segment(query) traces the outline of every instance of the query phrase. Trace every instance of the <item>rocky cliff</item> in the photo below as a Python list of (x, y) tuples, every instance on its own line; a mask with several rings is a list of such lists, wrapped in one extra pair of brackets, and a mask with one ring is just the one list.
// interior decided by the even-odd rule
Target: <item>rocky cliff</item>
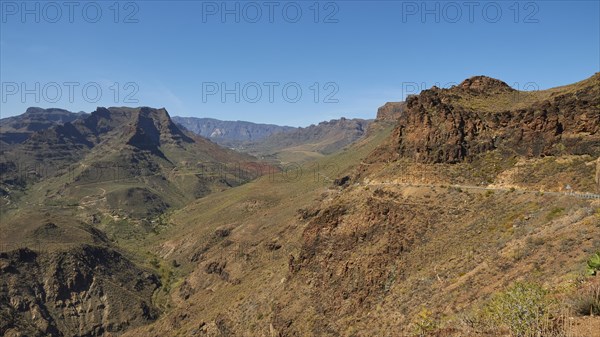
[(152, 294), (160, 285), (157, 276), (136, 266), (116, 251), (98, 246), (83, 245), (66, 251), (48, 252), (36, 252), (26, 248), (0, 254), (0, 336), (104, 336), (120, 332), (128, 328), (146, 324), (157, 318), (159, 312), (152, 304)]
[(449, 89), (432, 88), (407, 99), (405, 112), (400, 116), (390, 142), (371, 159), (408, 157), (423, 163), (453, 163), (467, 160), (485, 152), (499, 149), (521, 156), (534, 157), (565, 154), (588, 154), (596, 156), (600, 154), (600, 74), (573, 85), (540, 92), (518, 92), (499, 80), (481, 76), (473, 77)]
[(406, 102), (388, 102), (378, 109), (376, 117), (377, 120), (395, 121), (399, 118), (406, 107)]

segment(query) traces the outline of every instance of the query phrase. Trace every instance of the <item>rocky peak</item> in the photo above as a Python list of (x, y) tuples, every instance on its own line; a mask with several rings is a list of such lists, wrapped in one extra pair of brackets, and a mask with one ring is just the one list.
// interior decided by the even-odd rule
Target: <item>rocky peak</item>
[(111, 112), (107, 109), (103, 107), (98, 107), (91, 115), (96, 118), (99, 119), (103, 118), (104, 119), (110, 119)]
[(458, 85), (458, 88), (471, 91), (482, 93), (490, 93), (507, 92), (516, 91), (503, 81), (485, 76), (475, 76), (470, 78), (466, 79)]
[(379, 120), (395, 121), (399, 118), (406, 107), (406, 102), (388, 102), (381, 106), (378, 110), (376, 119)]
[[(171, 119), (165, 108), (157, 109), (146, 107), (142, 107), (131, 110), (132, 116), (129, 126), (127, 130), (129, 139), (127, 144), (143, 150), (148, 150), (160, 156), (163, 156), (159, 148), (162, 144), (169, 143), (179, 144), (181, 141), (189, 143), (194, 141), (183, 133), (175, 124)], [(123, 109), (115, 108), (110, 108), (111, 112), (116, 111), (120, 111)]]
[(0, 253), (0, 273), (3, 286), (0, 290), (0, 295), (3, 299), (3, 314), (11, 318), (10, 325), (3, 319), (0, 325), (3, 336), (64, 336), (105, 336), (108, 330), (112, 333), (153, 322), (158, 316), (158, 309), (152, 305), (152, 294), (161, 285), (157, 276), (149, 271), (138, 267), (118, 252), (108, 247), (81, 245), (73, 248), (57, 251), (36, 252), (26, 249)]
[(63, 109), (55, 108), (44, 109), (39, 107), (28, 107), (25, 113), (27, 115), (40, 115), (45, 114), (49, 115), (60, 114), (68, 115), (72, 114), (71, 112)]
[(152, 123), (154, 127), (160, 134), (171, 133), (176, 133), (177, 128), (165, 108), (156, 109), (147, 107), (141, 107), (137, 113), (136, 120), (138, 124), (143, 121), (148, 121)]
[(138, 115), (143, 117), (150, 118), (161, 124), (167, 124), (171, 122), (170, 116), (165, 108), (161, 108), (157, 109), (148, 107), (139, 107), (141, 108), (137, 109)]
[[(599, 87), (593, 77), (589, 80), (553, 91), (553, 96), (540, 92), (528, 102), (518, 107), (499, 104), (513, 89), (501, 81), (483, 76), (477, 76), (464, 81), (459, 85), (448, 90), (425, 90), (418, 95), (407, 99), (407, 105), (400, 117), (393, 133), (389, 152), (401, 157), (407, 157), (423, 163), (455, 163), (470, 159), (482, 153), (499, 149), (522, 156), (535, 157), (566, 154), (579, 155), (587, 154), (595, 157), (600, 154), (600, 138), (599, 134), (600, 116), (596, 110), (600, 100)], [(488, 111), (482, 111), (482, 106), (490, 107)]]

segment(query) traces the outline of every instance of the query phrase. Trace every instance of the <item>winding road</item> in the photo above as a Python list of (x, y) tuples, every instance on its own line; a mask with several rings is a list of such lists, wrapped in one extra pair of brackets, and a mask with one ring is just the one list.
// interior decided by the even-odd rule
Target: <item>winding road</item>
[(379, 183), (370, 182), (368, 183), (359, 183), (359, 185), (370, 186), (390, 186), (417, 187), (442, 188), (470, 189), (475, 190), (495, 191), (504, 192), (509, 192), (516, 191), (524, 193), (533, 193), (537, 194), (539, 193), (560, 196), (569, 196), (584, 199), (600, 199), (600, 194), (587, 193), (569, 192), (544, 191), (513, 188), (498, 188), (469, 185), (454, 185), (432, 184), (401, 183), (387, 182), (377, 182)]

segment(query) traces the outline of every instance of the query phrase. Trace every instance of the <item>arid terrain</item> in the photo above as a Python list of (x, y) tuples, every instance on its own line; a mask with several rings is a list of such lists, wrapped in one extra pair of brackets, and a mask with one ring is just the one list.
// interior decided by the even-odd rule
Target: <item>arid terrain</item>
[[(0, 336), (266, 336), (521, 336), (592, 337), (600, 335), (600, 72), (582, 81), (548, 90), (520, 91), (499, 80), (484, 76), (471, 77), (449, 88), (432, 87), (401, 102), (383, 103), (374, 120), (340, 119), (300, 128), (244, 123), (172, 119), (165, 108), (99, 108), (89, 114), (31, 108), (23, 115), (0, 121), (0, 319)], [(207, 132), (220, 139), (215, 142), (201, 136)]]

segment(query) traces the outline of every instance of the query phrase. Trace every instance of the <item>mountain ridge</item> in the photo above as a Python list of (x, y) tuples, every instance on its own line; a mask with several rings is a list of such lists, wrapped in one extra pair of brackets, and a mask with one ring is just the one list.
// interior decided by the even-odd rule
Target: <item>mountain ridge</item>
[[(4, 154), (2, 158), (7, 163), (4, 167), (13, 169), (2, 173), (5, 181), (19, 181), (18, 176), (23, 173), (13, 170), (19, 167), (37, 167), (43, 165), (47, 168), (45, 177), (54, 180), (68, 179), (62, 187), (52, 187), (57, 196), (76, 192), (75, 186), (85, 183), (96, 183), (111, 184), (112, 179), (104, 167), (118, 168), (121, 180), (138, 181), (131, 188), (144, 181), (146, 186), (139, 186), (144, 190), (157, 188), (171, 194), (168, 201), (158, 203), (169, 205), (180, 205), (187, 199), (204, 195), (209, 192), (208, 186), (212, 185), (225, 187), (239, 184), (247, 180), (238, 173), (244, 172), (244, 163), (255, 162), (253, 157), (227, 149), (196, 135), (180, 130), (171, 119), (166, 109), (113, 107), (109, 108), (100, 107), (87, 117), (36, 132), (28, 140)], [(206, 165), (212, 163), (222, 163), (232, 166), (223, 171), (223, 180), (212, 180), (198, 172), (197, 175), (182, 173), (191, 170), (197, 170), (196, 166)], [(150, 193), (156, 199), (156, 192), (147, 191), (141, 194)], [(8, 185), (4, 186), (5, 190), (17, 187)], [(129, 193), (125, 193), (118, 198), (125, 197)], [(110, 192), (106, 197), (111, 198)]]
[(173, 116), (174, 122), (199, 135), (212, 140), (221, 145), (236, 148), (240, 147), (249, 142), (261, 140), (269, 136), (277, 133), (290, 131), (295, 129), (294, 127), (271, 124), (254, 123), (247, 121), (228, 121), (211, 118), (183, 117)]
[(50, 128), (51, 126), (59, 125), (79, 119), (87, 116), (85, 112), (74, 113), (64, 109), (54, 108), (45, 109), (37, 107), (29, 107), (23, 114), (15, 116), (0, 119), (0, 140), (8, 144), (17, 144), (23, 142), (35, 132)]
[[(366, 125), (350, 120), (329, 121), (306, 128), (297, 140), (292, 137), (277, 151), (317, 151), (347, 136), (336, 124), (343, 123), (348, 134), (362, 135), (340, 150), (305, 161), (296, 172), (276, 171), (247, 183), (182, 201), (181, 207), (171, 208), (159, 197), (176, 175), (189, 172), (173, 163), (198, 159), (195, 152), (188, 157), (181, 153), (191, 144), (174, 138), (161, 111), (148, 123), (121, 123), (116, 109), (113, 122), (98, 117), (97, 129), (110, 130), (88, 138), (94, 145), (74, 175), (82, 180), (90, 164), (121, 158), (132, 169), (152, 172), (135, 183), (61, 185), (63, 181), (42, 185), (26, 200), (47, 202), (39, 210), (32, 206), (22, 208), (19, 215), (2, 222), (0, 234), (10, 242), (33, 243), (57, 238), (105, 247), (99, 251), (78, 247), (63, 259), (66, 271), (79, 259), (82, 273), (59, 273), (57, 277), (73, 280), (64, 292), (79, 298), (82, 293), (92, 297), (75, 303), (83, 306), (101, 301), (86, 280), (97, 275), (102, 289), (108, 285), (106, 271), (127, 267), (127, 273), (118, 273), (117, 280), (136, 280), (145, 294), (157, 286), (150, 304), (106, 287), (110, 300), (118, 309), (131, 302), (135, 307), (123, 317), (100, 318), (103, 308), (95, 308), (85, 315), (91, 322), (78, 322), (87, 333), (94, 327), (115, 327), (115, 332), (131, 337), (150, 337), (184, 335), (319, 336), (410, 336), (426, 322), (432, 329), (418, 334), (428, 336), (505, 336), (511, 331), (495, 322), (485, 321), (486, 304), (520, 281), (544, 288), (553, 301), (552, 316), (556, 321), (543, 322), (551, 330), (567, 319), (573, 336), (594, 336), (600, 320), (575, 314), (580, 296), (599, 279), (584, 275), (587, 258), (600, 248), (597, 232), (600, 216), (598, 200), (579, 197), (596, 191), (600, 169), (598, 146), (598, 75), (572, 85), (532, 93), (509, 90), (501, 81), (475, 76), (450, 89), (431, 88), (403, 102), (391, 102), (381, 107), (379, 117)], [(30, 251), (0, 255), (0, 267), (16, 268), (24, 277), (20, 285), (11, 274), (7, 297), (24, 304), (19, 295), (53, 281), (15, 255), (32, 255)], [(31, 317), (13, 310), (12, 324), (34, 332), (54, 324), (42, 315), (35, 326), (25, 324)], [(131, 263), (101, 264), (96, 275), (92, 272), (94, 256), (110, 256), (118, 246)], [(51, 268), (58, 267), (52, 254), (29, 258)], [(168, 160), (155, 155), (145, 147), (158, 148)], [(66, 198), (79, 202), (72, 208), (64, 208)], [(128, 217), (118, 207), (138, 213)], [(306, 136), (311, 140), (329, 139), (325, 142), (306, 142)], [(148, 205), (139, 210), (135, 200)], [(52, 308), (53, 300), (40, 303)], [(134, 135), (134, 145), (124, 145)], [(133, 283), (124, 282), (123, 288), (129, 289)], [(191, 185), (189, 179), (176, 186)]]
[[(387, 154), (387, 158), (409, 156), (420, 162), (458, 162), (495, 149), (513, 150), (520, 155), (536, 156), (558, 154), (565, 151), (575, 154), (591, 149), (591, 155), (598, 155), (600, 151), (600, 84), (600, 73), (586, 80), (566, 87), (536, 92), (518, 92), (501, 81), (479, 76), (463, 81), (460, 85), (447, 89), (432, 88), (424, 91), (418, 96), (409, 97), (406, 102), (406, 109), (399, 118), (394, 134), (394, 144), (389, 144), (387, 150), (379, 149)], [(492, 105), (477, 104), (486, 97), (491, 97), (499, 103)]]

